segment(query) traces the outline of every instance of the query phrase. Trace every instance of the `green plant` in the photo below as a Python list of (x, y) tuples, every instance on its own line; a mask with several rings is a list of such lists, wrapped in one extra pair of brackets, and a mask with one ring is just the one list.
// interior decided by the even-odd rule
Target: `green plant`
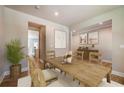
[(19, 64), (19, 63), (24, 57), (24, 52), (23, 54), (22, 49), (25, 47), (22, 47), (20, 41), (15, 39), (16, 40), (13, 40), (9, 43), (6, 45), (7, 51), (6, 50), (7, 54), (7, 58), (11, 64), (12, 63), (13, 65), (18, 64)]

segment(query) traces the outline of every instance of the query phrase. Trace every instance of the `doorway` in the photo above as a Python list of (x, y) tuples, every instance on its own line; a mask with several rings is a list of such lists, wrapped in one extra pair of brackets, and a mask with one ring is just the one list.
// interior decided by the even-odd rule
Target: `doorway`
[(35, 56), (35, 50), (39, 49), (39, 31), (33, 30), (28, 30), (28, 55)]
[(46, 27), (44, 25), (36, 24), (38, 23), (29, 22), (28, 25), (28, 55), (30, 55), (38, 58), (39, 59), (43, 59), (44, 61), (46, 54)]

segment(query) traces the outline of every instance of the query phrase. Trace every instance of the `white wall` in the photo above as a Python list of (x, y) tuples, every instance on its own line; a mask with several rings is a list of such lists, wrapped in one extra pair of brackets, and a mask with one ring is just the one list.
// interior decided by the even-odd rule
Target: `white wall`
[(90, 19), (84, 22), (82, 22), (78, 24), (71, 27), (71, 30), (74, 29), (77, 31), (78, 31), (84, 28), (89, 26), (100, 22), (104, 22), (104, 21), (112, 19), (112, 60), (113, 70), (121, 72), (124, 72), (124, 48), (120, 48), (120, 45), (124, 45), (124, 7), (119, 8), (117, 9), (103, 14)]
[(4, 65), (4, 33), (3, 20), (3, 15), (4, 17), (3, 12), (3, 6), (0, 6), (0, 76), (2, 74)]
[[(69, 36), (68, 38), (69, 31), (68, 27), (55, 23), (39, 18), (23, 13), (10, 9), (5, 7), (4, 10), (5, 26), (6, 35), (5, 40), (6, 43), (10, 41), (12, 39), (18, 38), (22, 41), (22, 45), (26, 47), (25, 48), (24, 50), (27, 55), (28, 51), (27, 53), (28, 47), (28, 23), (29, 21), (32, 22), (39, 24), (45, 25), (46, 27), (46, 47), (47, 51), (49, 49), (54, 49), (54, 33), (55, 29), (61, 29), (62, 31), (66, 31), (67, 33), (67, 43), (68, 45)], [(56, 50), (56, 55), (64, 55), (65, 50), (66, 51), (68, 51), (69, 48), (67, 44), (67, 48), (65, 49), (56, 49), (55, 52)], [(27, 63), (24, 61), (22, 61), (23, 68), (24, 67), (25, 67)], [(7, 69), (9, 68), (7, 67), (6, 67)]]
[[(97, 45), (96, 44), (94, 48), (91, 47), (93, 46), (90, 45), (86, 45), (89, 46), (90, 49), (95, 49), (100, 51), (102, 54), (102, 59), (104, 60), (108, 60), (112, 61), (112, 29), (111, 28), (107, 28), (105, 29), (95, 30), (99, 32), (99, 43)], [(72, 50), (75, 51), (79, 48), (80, 44), (80, 34), (76, 34), (72, 36), (72, 43), (73, 41), (72, 46)]]
[(78, 34), (74, 35), (73, 35), (71, 39), (72, 39), (71, 41), (72, 43), (71, 42), (72, 50), (74, 52), (79, 48), (80, 44), (80, 35)]
[(99, 30), (99, 43), (96, 47), (95, 45), (96, 49), (100, 50), (100, 51), (102, 54), (102, 59), (104, 60), (108, 60), (112, 61), (112, 29), (110, 28), (108, 29), (103, 29)]

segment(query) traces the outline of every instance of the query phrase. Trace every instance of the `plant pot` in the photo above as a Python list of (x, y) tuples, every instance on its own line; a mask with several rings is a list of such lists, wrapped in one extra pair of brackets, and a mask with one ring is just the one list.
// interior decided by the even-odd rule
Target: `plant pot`
[(21, 71), (21, 64), (17, 64), (10, 66), (10, 77), (13, 79), (18, 79), (20, 77)]

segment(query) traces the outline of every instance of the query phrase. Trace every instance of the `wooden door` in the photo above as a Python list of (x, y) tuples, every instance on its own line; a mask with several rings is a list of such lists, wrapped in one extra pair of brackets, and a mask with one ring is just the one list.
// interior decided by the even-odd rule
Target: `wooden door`
[(40, 52), (39, 50), (40, 54), (39, 56), (41, 57), (39, 58), (44, 60), (46, 56), (46, 27), (44, 26), (42, 26), (40, 30), (39, 36), (40, 34), (39, 39), (40, 39), (39, 42), (39, 46)]

